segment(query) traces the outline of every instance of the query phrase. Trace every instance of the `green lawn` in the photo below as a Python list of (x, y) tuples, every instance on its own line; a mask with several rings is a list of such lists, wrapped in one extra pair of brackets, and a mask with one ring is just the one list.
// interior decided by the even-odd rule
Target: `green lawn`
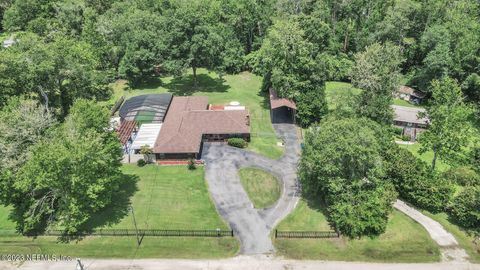
[[(310, 259), (352, 261), (383, 262), (435, 262), (440, 260), (440, 253), (438, 247), (425, 230), (417, 223), (403, 214), (395, 210), (392, 214), (388, 224), (386, 233), (375, 239), (366, 238), (358, 240), (351, 240), (343, 238), (337, 239), (275, 239), (274, 242), (279, 255), (283, 255), (289, 258), (298, 259)], [(277, 229), (282, 230), (331, 230), (324, 216), (317, 206), (310, 207), (306, 201), (302, 200), (293, 213), (288, 216), (285, 220), (281, 222)]]
[(259, 209), (268, 207), (273, 205), (279, 198), (281, 194), (282, 190), (279, 182), (277, 178), (271, 174), (260, 169), (252, 168), (244, 168), (239, 170), (240, 180), (250, 199), (253, 203), (255, 207)]
[(422, 210), (423, 213), (428, 216), (440, 223), (448, 232), (452, 233), (461, 246), (466, 250), (469, 256), (472, 263), (480, 263), (480, 243), (474, 244), (474, 237), (470, 236), (460, 227), (450, 222), (446, 213), (441, 213), (433, 214), (427, 211)]
[(402, 99), (396, 98), (393, 99), (393, 104), (395, 105), (407, 107), (419, 108), (423, 108), (422, 106), (413, 104), (413, 103), (407, 101)]
[[(400, 147), (408, 149), (410, 151), (416, 156), (427, 163), (427, 164), (431, 165), (433, 158), (433, 151), (428, 151), (422, 154), (418, 152), (421, 146), (422, 145), (418, 142), (414, 143), (416, 144), (407, 145), (399, 144)], [(443, 172), (446, 171), (451, 167), (438, 158), (436, 164), (436, 168), (439, 172)]]
[(345, 99), (350, 97), (355, 96), (361, 93), (361, 89), (353, 87), (350, 83), (333, 81), (328, 81), (330, 82), (326, 82), (326, 88), (325, 92), (329, 110), (334, 110), (340, 102), (341, 102)]
[(251, 150), (259, 153), (273, 159), (277, 159), (281, 157), (283, 153), (283, 148), (276, 145), (278, 141), (270, 120), (269, 105), (268, 96), (260, 91), (262, 82), (261, 77), (252, 74), (248, 72), (244, 72), (234, 75), (226, 75), (221, 78), (214, 72), (210, 72), (205, 69), (198, 69), (198, 88), (193, 87), (192, 75), (190, 73), (180, 78), (166, 77), (154, 79), (149, 83), (130, 89), (127, 87), (126, 82), (121, 80), (113, 85), (114, 92), (112, 98), (107, 104), (113, 104), (117, 99), (123, 95), (127, 98), (134, 96), (145, 94), (170, 92), (174, 95), (180, 96), (187, 95), (199, 95), (208, 96), (210, 104), (227, 104), (232, 101), (237, 101), (246, 106), (251, 115), (251, 141), (248, 147)]
[[(123, 169), (125, 173), (137, 175), (140, 180), (136, 183), (137, 190), (131, 200), (138, 226), (142, 229), (229, 229), (218, 214), (210, 199), (205, 180), (203, 167), (198, 167), (195, 171), (190, 171), (184, 166), (163, 166), (149, 165), (141, 168), (134, 165), (124, 165)], [(135, 237), (89, 237), (77, 243), (63, 244), (56, 243), (56, 237), (40, 237), (35, 240), (25, 237), (12, 237), (2, 236), (0, 240), (0, 253), (20, 253), (24, 252), (57, 253), (67, 255), (89, 257), (108, 257), (145, 258), (152, 257), (172, 258), (213, 258), (233, 256), (237, 253), (239, 246), (236, 238), (227, 238), (151, 237), (145, 237), (137, 253)], [(95, 220), (98, 225), (105, 228), (127, 228), (134, 229), (133, 217), (129, 211), (120, 211), (124, 216), (107, 211)], [(13, 229), (13, 224), (2, 219), (1, 225), (6, 229)], [(0, 208), (0, 214), (4, 217), (9, 212), (4, 208)], [(117, 201), (125, 201), (124, 196)]]

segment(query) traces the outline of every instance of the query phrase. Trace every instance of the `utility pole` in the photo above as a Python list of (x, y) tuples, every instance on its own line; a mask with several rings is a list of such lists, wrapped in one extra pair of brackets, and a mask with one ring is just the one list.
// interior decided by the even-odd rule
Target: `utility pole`
[(139, 233), (137, 225), (135, 216), (133, 206), (130, 206), (130, 211), (131, 209), (133, 219), (136, 232), (137, 242), (138, 245), (140, 245), (141, 241), (139, 235)]

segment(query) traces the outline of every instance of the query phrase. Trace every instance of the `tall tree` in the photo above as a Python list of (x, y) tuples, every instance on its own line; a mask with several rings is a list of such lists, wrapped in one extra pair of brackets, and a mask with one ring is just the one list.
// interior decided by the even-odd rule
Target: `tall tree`
[(429, 127), (420, 137), (421, 144), (420, 153), (423, 153), (429, 150), (433, 150), (432, 170), (435, 169), (437, 158), (441, 158), (446, 161), (455, 163), (459, 161), (459, 158), (464, 149), (470, 142), (472, 129), (468, 120), (472, 112), (471, 108), (464, 103), (462, 93), (460, 88), (455, 80), (448, 77), (445, 77), (440, 80), (434, 80), (432, 83), (432, 101), (426, 109), (426, 114), (421, 115), (429, 117)]
[(392, 184), (388, 181), (383, 180), (385, 163), (382, 153), (391, 146), (388, 135), (384, 135), (380, 126), (369, 119), (328, 119), (321, 122), (321, 127), (310, 128), (305, 137), (305, 146), (303, 150), (299, 167), (299, 175), (302, 183), (305, 196), (323, 200), (327, 207), (329, 221), (343, 234), (352, 238), (358, 238), (364, 236), (377, 236), (385, 231), (392, 203), (396, 196)]
[(13, 1), (14, 0), (0, 0), (0, 31), (3, 31), (4, 28), (3, 23), (3, 19), (5, 11), (10, 6)]
[(46, 111), (45, 107), (35, 101), (16, 97), (11, 97), (0, 111), (0, 203), (7, 205), (16, 197), (11, 187), (16, 180), (15, 175), (30, 155), (31, 147), (41, 140), (47, 133), (48, 129), (54, 125), (55, 121), (52, 115)]
[(222, 15), (225, 16), (228, 25), (233, 28), (237, 38), (238, 38), (244, 47), (245, 55), (257, 49), (261, 44), (261, 42), (271, 23), (271, 18), (273, 14), (273, 7), (274, 1), (268, 0), (264, 1), (248, 0), (236, 0), (238, 1), (221, 0)]
[(291, 19), (277, 21), (270, 29), (260, 49), (251, 56), (255, 72), (264, 76), (265, 84), (272, 87), (278, 92), (279, 96), (294, 99), (298, 105), (298, 117), (299, 121), (302, 126), (307, 126), (315, 122), (319, 122), (327, 111), (327, 106), (325, 96), (325, 82), (326, 72), (323, 65), (318, 65), (315, 60), (312, 51), (313, 45), (304, 38), (304, 33), (297, 21)]
[(19, 199), (13, 201), (13, 218), (16, 222), (18, 231), (28, 234), (39, 234), (49, 227), (56, 226), (63, 229), (65, 234), (74, 234), (82, 230), (91, 216), (110, 204), (112, 195), (118, 191), (121, 178), (120, 164), (121, 156), (120, 145), (116, 136), (113, 132), (108, 131), (109, 123), (109, 111), (92, 101), (77, 100), (72, 107), (71, 113), (67, 118), (65, 124), (56, 131), (53, 136), (39, 143), (33, 147), (31, 156), (19, 171), (13, 184), (12, 188)]
[(166, 11), (167, 23), (166, 27), (169, 29), (169, 38), (172, 42), (169, 47), (169, 60), (165, 64), (166, 69), (178, 75), (182, 74), (186, 68), (192, 68), (194, 86), (197, 86), (197, 69), (203, 67), (221, 72), (228, 71), (238, 71), (242, 65), (243, 49), (232, 28), (227, 26), (224, 22), (220, 21), (218, 17), (220, 10), (219, 6), (213, 1), (177, 1), (175, 5), (170, 9)]
[(5, 101), (8, 97), (25, 93), (36, 95), (48, 109), (61, 116), (65, 116), (74, 99), (81, 97), (103, 99), (108, 97), (111, 93), (108, 85), (108, 78), (104, 72), (97, 69), (98, 65), (98, 60), (93, 53), (89, 44), (65, 38), (57, 38), (51, 42), (46, 42), (41, 38), (32, 34), (21, 35), (18, 44), (0, 52), (0, 87), (4, 90), (0, 94), (0, 104)]
[(400, 66), (403, 60), (400, 53), (400, 48), (390, 43), (380, 44), (376, 43), (366, 48), (364, 52), (359, 53), (355, 55), (355, 64), (352, 69), (351, 76), (353, 85), (363, 90), (358, 100), (358, 106), (357, 108), (359, 115), (369, 118), (379, 123), (388, 125), (393, 121), (393, 113), (390, 106), (392, 103), (392, 93), (398, 89), (401, 77)]

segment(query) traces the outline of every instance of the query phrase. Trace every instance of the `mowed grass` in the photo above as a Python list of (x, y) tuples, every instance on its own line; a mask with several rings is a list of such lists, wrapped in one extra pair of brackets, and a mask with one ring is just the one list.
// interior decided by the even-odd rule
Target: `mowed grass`
[[(288, 258), (297, 259), (337, 260), (346, 261), (387, 262), (435, 262), (440, 260), (440, 253), (438, 247), (425, 230), (416, 222), (398, 211), (394, 210), (388, 223), (386, 232), (376, 239), (364, 238), (357, 240), (351, 240), (346, 238), (334, 239), (274, 239), (275, 246), (279, 254)], [(303, 231), (323, 231), (331, 229), (325, 217), (319, 209), (315, 206), (310, 207), (306, 201), (302, 200), (293, 213), (288, 216), (276, 229), (280, 230)]]
[(453, 234), (455, 238), (458, 242), (461, 247), (465, 249), (469, 256), (469, 260), (473, 263), (480, 263), (480, 243), (475, 243), (474, 237), (470, 235), (464, 230), (460, 227), (450, 222), (447, 214), (442, 212), (442, 213), (433, 214), (427, 211), (422, 210), (423, 213), (433, 219), (440, 223), (447, 231)]
[[(399, 147), (408, 149), (411, 152), (420, 159), (424, 161), (428, 164), (431, 165), (433, 158), (433, 151), (428, 151), (422, 154), (419, 153), (420, 147), (421, 147), (421, 143), (419, 142), (415, 142), (417, 143), (407, 145), (401, 144), (399, 144)], [(438, 158), (437, 158), (436, 165), (436, 169), (437, 171), (442, 172), (446, 171), (451, 167), (440, 159)]]
[(129, 88), (126, 81), (119, 80), (113, 85), (114, 93), (109, 103), (112, 104), (123, 95), (127, 98), (144, 94), (161, 93), (169, 92), (176, 96), (195, 95), (208, 96), (210, 104), (227, 104), (233, 101), (238, 101), (250, 111), (251, 119), (251, 141), (248, 147), (251, 150), (273, 159), (277, 159), (281, 157), (283, 153), (283, 148), (276, 145), (278, 141), (270, 120), (269, 101), (267, 94), (261, 92), (262, 78), (248, 72), (244, 72), (234, 75), (225, 75), (220, 78), (218, 74), (209, 71), (205, 69), (198, 69), (198, 86), (194, 88), (193, 77), (190, 72), (179, 79), (171, 76), (159, 78), (154, 78), (151, 82), (135, 87)]
[[(326, 82), (326, 97), (329, 109), (330, 110), (334, 110), (342, 101), (343, 103), (346, 98), (350, 98), (359, 95), (362, 91), (361, 89), (353, 87), (351, 83), (334, 81)], [(405, 106), (406, 107), (422, 108), (422, 106), (411, 103), (402, 99), (397, 98), (393, 98), (393, 105)]]
[(416, 105), (408, 101), (401, 99), (398, 98), (394, 98), (393, 103), (395, 105), (407, 107), (418, 108), (423, 108), (422, 106), (418, 105)]
[[(143, 167), (138, 167), (134, 165), (123, 165), (123, 171), (127, 174), (133, 174), (138, 176), (137, 186), (138, 190), (131, 199), (138, 228), (143, 229), (181, 229), (214, 230), (218, 228), (228, 230), (229, 228), (218, 214), (210, 198), (205, 180), (203, 167), (199, 167), (195, 170), (191, 171), (184, 166), (163, 166), (150, 165)], [(137, 250), (136, 237), (88, 237), (78, 242), (66, 243), (59, 243), (55, 237), (40, 237), (36, 239), (18, 236), (0, 236), (0, 253), (41, 253), (46, 254), (53, 253), (81, 257), (124, 258), (213, 258), (234, 256), (239, 250), (238, 240), (230, 237), (221, 238), (167, 237), (145, 237)], [(101, 226), (104, 228), (121, 229), (135, 229), (131, 211), (126, 211), (124, 216), (117, 222)], [(0, 214), (2, 214), (2, 225), (10, 229), (14, 228), (11, 222), (5, 222), (8, 209), (0, 207)], [(108, 220), (111, 216), (106, 214), (98, 218)]]
[(362, 90), (354, 87), (350, 83), (333, 81), (328, 81), (330, 82), (326, 82), (326, 91), (325, 89), (326, 98), (329, 110), (335, 110), (336, 107), (346, 99), (356, 96), (360, 94)]
[(247, 193), (255, 208), (261, 209), (262, 208), (266, 208), (273, 205), (279, 198), (281, 194), (282, 190), (278, 179), (273, 175), (263, 170), (254, 168), (243, 168), (239, 170), (240, 178), (242, 185)]

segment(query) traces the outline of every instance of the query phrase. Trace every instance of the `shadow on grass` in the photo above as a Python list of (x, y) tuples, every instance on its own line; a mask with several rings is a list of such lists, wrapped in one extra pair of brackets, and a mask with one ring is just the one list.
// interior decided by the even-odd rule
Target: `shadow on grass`
[(111, 203), (98, 212), (94, 213), (84, 225), (79, 230), (78, 235), (65, 235), (58, 238), (62, 242), (68, 242), (72, 240), (81, 240), (86, 235), (87, 235), (97, 228), (101, 228), (105, 226), (110, 226), (118, 223), (126, 216), (130, 213), (130, 207), (131, 203), (130, 199), (138, 190), (137, 183), (139, 179), (138, 176), (134, 175), (123, 174), (120, 182), (119, 189), (113, 194)]
[(181, 77), (177, 77), (173, 79), (168, 83), (163, 85), (162, 86), (168, 89), (172, 94), (180, 96), (183, 95), (190, 95), (197, 91), (208, 92), (226, 92), (230, 87), (229, 85), (225, 84), (225, 80), (222, 78), (213, 78), (207, 74), (197, 74), (197, 85), (195, 88), (193, 81), (193, 75), (186, 75)]
[(161, 78), (153, 77), (137, 85), (129, 86), (138, 90), (154, 90), (160, 87), (165, 87), (171, 94), (178, 96), (191, 95), (197, 91), (206, 92), (226, 92), (230, 87), (229, 85), (225, 84), (225, 80), (222, 78), (213, 78), (207, 74), (197, 74), (197, 85), (195, 88), (193, 81), (193, 75), (185, 75), (178, 77), (173, 78), (170, 82), (166, 83), (162, 82)]
[(331, 223), (329, 215), (327, 208), (327, 206), (323, 199), (317, 197), (317, 198), (314, 197), (310, 195), (302, 195), (303, 199), (307, 202), (308, 207), (317, 212), (319, 212), (323, 214), (330, 227), (334, 230), (335, 230), (335, 226)]

